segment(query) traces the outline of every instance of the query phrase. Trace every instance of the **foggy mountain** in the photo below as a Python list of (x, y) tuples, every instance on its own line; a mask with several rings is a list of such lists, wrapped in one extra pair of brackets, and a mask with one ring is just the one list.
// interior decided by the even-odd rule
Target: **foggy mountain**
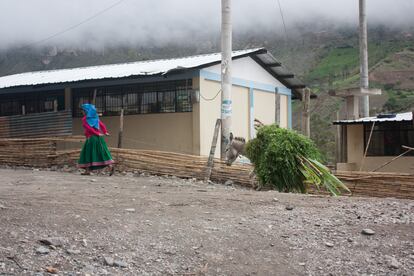
[[(0, 48), (21, 47), (39, 47), (51, 45), (61, 47), (93, 48), (99, 50), (105, 45), (110, 47), (132, 45), (166, 47), (172, 43), (191, 44), (199, 43), (210, 36), (218, 37), (220, 28), (220, 0), (160, 0), (156, 1), (134, 0), (73, 0), (69, 1), (59, 0), (1, 0), (0, 5)], [(316, 32), (321, 31), (328, 25), (358, 28), (358, 0), (280, 0), (280, 8), (277, 0), (234, 0), (233, 5), (233, 26), (235, 34), (242, 33), (272, 33), (284, 36), (285, 25), (288, 37), (302, 34), (298, 30), (298, 26), (311, 24)], [(385, 25), (390, 28), (414, 26), (414, 18), (411, 14), (414, 9), (414, 0), (368, 0), (367, 7), (369, 25)], [(282, 19), (282, 14), (285, 22), (284, 26)]]

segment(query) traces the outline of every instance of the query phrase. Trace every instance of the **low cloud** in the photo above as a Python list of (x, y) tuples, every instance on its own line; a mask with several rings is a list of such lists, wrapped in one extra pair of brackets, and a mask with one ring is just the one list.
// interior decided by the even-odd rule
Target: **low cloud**
[[(144, 46), (156, 44), (162, 45), (166, 43), (191, 43), (194, 38), (199, 38), (218, 35), (220, 28), (220, 0), (125, 0), (93, 19), (75, 28), (42, 43), (36, 43), (79, 23), (117, 2), (116, 0), (73, 0), (69, 1), (59, 0), (1, 0), (0, 5), (0, 49), (20, 45), (45, 45), (49, 44), (81, 47), (98, 47), (104, 44), (138, 44)], [(297, 24), (327, 22), (357, 27), (358, 21), (358, 0), (280, 0), (288, 30), (291, 31)], [(234, 32), (260, 32), (264, 30), (283, 34), (283, 27), (277, 0), (232, 0)], [(385, 24), (392, 27), (399, 26), (414, 26), (414, 18), (411, 13), (414, 9), (414, 0), (367, 0), (369, 24)]]

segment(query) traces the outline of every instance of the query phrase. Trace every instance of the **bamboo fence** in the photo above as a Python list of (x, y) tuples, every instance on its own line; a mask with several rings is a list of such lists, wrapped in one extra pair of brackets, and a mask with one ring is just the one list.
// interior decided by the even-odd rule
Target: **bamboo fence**
[[(207, 171), (207, 157), (159, 151), (110, 148), (116, 164), (116, 169), (120, 171), (146, 173), (156, 175), (168, 175), (183, 178), (195, 178), (203, 181)], [(84, 138), (78, 137), (64, 138), (8, 139), (0, 139), (0, 165), (39, 167), (64, 166), (75, 166), (81, 149), (67, 150), (58, 150), (58, 142), (80, 142)], [(389, 197), (414, 199), (414, 174), (366, 172), (349, 172), (337, 171), (336, 176), (344, 182), (351, 191), (353, 196)], [(252, 188), (257, 188), (257, 183), (251, 178), (253, 167), (247, 164), (239, 164), (228, 166), (222, 161), (215, 159), (210, 180), (220, 183), (230, 180), (237, 184)], [(310, 189), (310, 193), (324, 194), (324, 192)]]

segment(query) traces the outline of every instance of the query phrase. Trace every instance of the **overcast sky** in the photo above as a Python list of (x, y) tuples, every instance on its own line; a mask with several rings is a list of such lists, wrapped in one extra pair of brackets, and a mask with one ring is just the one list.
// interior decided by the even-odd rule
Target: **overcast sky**
[[(139, 43), (144, 45), (154, 41), (158, 43), (191, 40), (193, 32), (199, 32), (210, 34), (218, 33), (220, 26), (220, 0), (123, 0), (117, 5), (91, 20), (44, 43), (63, 43), (75, 46), (82, 45), (98, 45), (102, 43)], [(18, 44), (29, 44), (42, 40), (83, 21), (102, 10), (118, 2), (120, 0), (0, 0), (0, 49)], [(357, 27), (358, 17), (358, 0), (280, 0), (288, 29), (293, 27), (297, 22), (330, 20), (337, 23), (353, 24)], [(283, 28), (277, 0), (233, 0), (233, 13), (234, 31), (244, 30), (249, 31), (272, 27), (277, 32), (282, 32)], [(414, 26), (414, 0), (367, 0), (369, 24), (379, 23), (391, 25), (403, 24), (407, 26)]]

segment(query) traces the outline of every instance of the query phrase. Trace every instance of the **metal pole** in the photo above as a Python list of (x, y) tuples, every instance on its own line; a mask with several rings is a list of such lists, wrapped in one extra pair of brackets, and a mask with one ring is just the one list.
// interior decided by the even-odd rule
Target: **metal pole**
[(231, 98), (232, 78), (231, 72), (232, 54), (232, 34), (231, 11), (231, 0), (222, 0), (221, 3), (222, 12), (221, 41), (222, 58), (221, 67), (221, 91), (222, 89), (221, 98), (221, 159), (225, 160), (226, 152), (226, 148), (230, 140), (230, 136), (232, 121), (232, 102)]
[[(360, 59), (360, 87), (368, 89), (369, 87), (369, 82), (368, 59), (368, 54), (367, 31), (366, 7), (366, 0), (359, 0), (359, 17), (360, 23), (359, 29)], [(369, 117), (369, 96), (361, 96), (361, 111), (362, 117)]]

